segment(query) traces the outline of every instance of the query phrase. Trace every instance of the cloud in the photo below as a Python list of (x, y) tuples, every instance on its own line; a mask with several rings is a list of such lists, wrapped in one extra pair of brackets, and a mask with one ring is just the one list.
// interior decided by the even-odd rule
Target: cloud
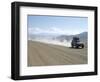
[(33, 27), (29, 27), (28, 30), (28, 34), (38, 34), (43, 33), (47, 34), (45, 33), (52, 34), (62, 34), (71, 35), (78, 34), (82, 32), (82, 30), (77, 30), (69, 29), (71, 30), (64, 28), (66, 29), (62, 28), (64, 29), (60, 28), (59, 28), (52, 26), (54, 27), (45, 28)]
[(64, 32), (60, 29), (55, 27), (44, 28), (46, 29), (35, 27), (36, 28), (32, 27), (31, 27), (29, 28), (28, 29), (28, 33), (30, 34), (34, 34), (45, 33), (49, 33), (58, 34), (62, 34)]
[(28, 33), (31, 34), (35, 34), (43, 32), (41, 31), (43, 30), (37, 27), (33, 28), (34, 27), (30, 27), (29, 29), (28, 27)]

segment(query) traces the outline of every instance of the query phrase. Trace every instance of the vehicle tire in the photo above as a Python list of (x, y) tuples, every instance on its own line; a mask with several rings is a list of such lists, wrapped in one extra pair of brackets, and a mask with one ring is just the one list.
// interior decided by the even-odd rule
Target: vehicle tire
[(79, 48), (78, 44), (75, 48)]
[(74, 47), (73, 43), (72, 45), (71, 45), (73, 49)]
[(84, 48), (84, 44), (83, 45), (82, 43), (81, 48)]

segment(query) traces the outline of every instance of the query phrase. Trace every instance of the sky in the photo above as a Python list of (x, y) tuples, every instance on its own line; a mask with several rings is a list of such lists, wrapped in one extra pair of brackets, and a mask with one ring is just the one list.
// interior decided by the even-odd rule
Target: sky
[(43, 34), (41, 33), (46, 34), (57, 34), (61, 35), (62, 34), (67, 35), (71, 35), (78, 34), (82, 32), (86, 32), (88, 29), (88, 18), (86, 17), (76, 17), (72, 16), (74, 17), (68, 16), (49, 16), (35, 15), (28, 15), (27, 19), (28, 27), (28, 34)]

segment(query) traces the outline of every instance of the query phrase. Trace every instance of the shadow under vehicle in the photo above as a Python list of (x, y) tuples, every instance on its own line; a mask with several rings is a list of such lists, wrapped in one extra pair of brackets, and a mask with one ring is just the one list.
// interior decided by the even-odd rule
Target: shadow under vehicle
[(80, 41), (79, 37), (73, 37), (71, 44), (71, 47), (74, 48), (84, 48), (84, 44), (81, 42)]

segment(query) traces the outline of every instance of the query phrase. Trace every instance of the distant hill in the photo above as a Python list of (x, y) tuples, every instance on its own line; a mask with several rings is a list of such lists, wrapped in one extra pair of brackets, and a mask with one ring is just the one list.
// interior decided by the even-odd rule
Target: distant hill
[(85, 42), (87, 42), (88, 37), (88, 33), (86, 32), (82, 32), (84, 33), (81, 33), (74, 36), (78, 36), (80, 39), (80, 41)]
[(32, 40), (37, 41), (51, 43), (56, 43), (54, 42), (58, 43), (57, 42), (62, 44), (65, 43), (63, 44), (71, 43), (71, 42), (74, 36), (75, 37), (79, 37), (80, 41), (84, 43), (86, 48), (87, 46), (88, 33), (86, 32), (82, 32), (82, 33), (74, 35), (62, 35), (48, 34), (43, 34), (45, 33), (40, 34), (36, 34), (28, 35), (28, 40)]
[(33, 39), (31, 40), (38, 39), (53, 39), (61, 35), (54, 34), (44, 33), (40, 33), (38, 34), (32, 34), (28, 35), (28, 39)]
[(85, 43), (87, 42), (87, 38), (88, 34), (87, 32), (82, 32), (82, 33), (74, 35), (62, 35), (55, 38), (62, 41), (65, 40), (69, 41), (72, 40), (73, 37), (79, 37), (81, 39), (79, 40)]
[(44, 39), (42, 38), (47, 39), (49, 39), (62, 40), (62, 41), (65, 40), (69, 41), (72, 40), (73, 36), (74, 38), (75, 36), (80, 38), (80, 41), (84, 42), (88, 41), (87, 40), (88, 33), (86, 32), (82, 32), (82, 33), (74, 35), (61, 35), (47, 34), (38, 34), (28, 35), (28, 38), (31, 39), (38, 39), (36, 38)]

